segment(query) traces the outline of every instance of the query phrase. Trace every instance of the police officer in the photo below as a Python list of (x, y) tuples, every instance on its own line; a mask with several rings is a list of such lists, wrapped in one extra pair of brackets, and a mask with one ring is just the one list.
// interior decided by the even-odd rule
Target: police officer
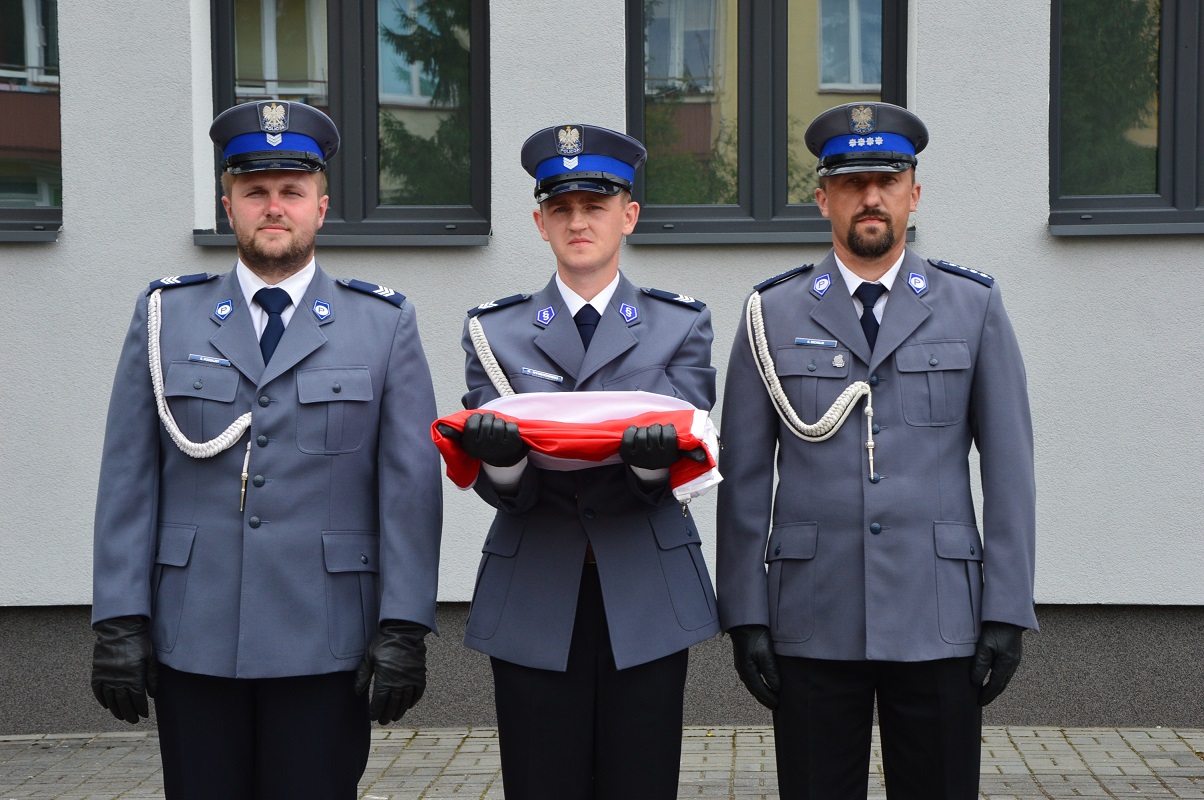
[[(680, 759), (682, 707), (688, 647), (719, 632), (714, 597), (692, 517), (672, 498), (667, 469), (680, 457), (674, 426), (629, 427), (618, 452), (624, 462), (573, 471), (542, 469), (530, 464), (519, 425), (485, 412), (468, 417), (460, 446), (485, 464), (474, 490), (498, 511), (486, 539), (466, 634), (466, 646), (491, 655), (505, 792), (508, 799), (675, 798)], [(469, 311), (463, 344), (467, 353), (465, 409), (475, 409), (505, 392), (595, 392), (638, 390), (681, 398), (706, 411), (716, 399), (710, 312), (700, 302), (670, 292), (636, 288), (618, 269), (622, 237), (633, 229), (640, 212), (629, 191), (647, 152), (639, 142), (623, 134), (591, 125), (563, 125), (538, 131), (522, 147), (522, 165), (536, 179), (534, 222), (556, 258), (556, 273), (547, 286), (532, 295), (513, 295)], [(478, 324), (488, 344), (477, 345), (471, 332)], [(484, 365), (494, 360), (501, 378), (492, 377)]]
[(92, 689), (103, 706), (132, 724), (148, 714), (147, 695), (155, 696), (167, 798), (354, 798), (366, 763), (371, 719), (395, 721), (422, 696), (425, 684), (425, 634), (433, 630), (441, 517), (438, 457), (428, 433), (436, 413), (432, 385), (410, 302), (385, 286), (329, 278), (315, 262), (314, 238), (327, 210), (326, 167), (339, 145), (339, 133), (325, 113), (304, 104), (271, 100), (237, 105), (216, 117), (209, 133), (222, 152), (223, 203), (238, 243), (238, 262), (224, 275), (195, 274), (157, 280), (139, 297), (117, 369), (107, 424), (95, 524)]
[[(773, 710), (781, 797), (838, 800), (866, 797), (872, 719), (876, 699), (888, 797), (930, 800), (977, 798), (982, 708), (1005, 688), (1021, 656), (1021, 631), (1037, 627), (1033, 606), (1035, 523), (1033, 441), (1024, 365), (994, 278), (945, 261), (925, 260), (905, 247), (905, 227), (921, 196), (914, 169), (929, 133), (915, 114), (887, 103), (854, 103), (827, 110), (812, 122), (804, 138), (819, 161), (818, 206), (832, 226), (833, 249), (820, 264), (800, 267), (755, 286), (731, 354), (725, 393), (723, 473), (718, 512), (718, 583), (722, 625), (732, 636), (737, 672), (753, 696)], [(972, 444), (979, 454), (984, 502), (980, 528), (972, 499), (968, 454)]]

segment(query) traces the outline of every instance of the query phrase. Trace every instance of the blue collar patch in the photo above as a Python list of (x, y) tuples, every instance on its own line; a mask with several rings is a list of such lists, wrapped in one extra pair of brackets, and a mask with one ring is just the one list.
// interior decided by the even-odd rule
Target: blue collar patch
[(232, 312), (233, 310), (233, 303), (232, 299), (227, 299), (218, 302), (215, 307), (214, 314), (219, 320), (225, 321)]
[(927, 290), (927, 282), (925, 277), (919, 273), (911, 272), (908, 277), (907, 283), (917, 296), (923, 295)]
[(537, 324), (546, 327), (554, 318), (556, 314), (555, 309), (551, 306), (549, 306), (538, 311), (537, 311), (535, 320)]
[(634, 323), (639, 319), (639, 314), (636, 307), (626, 303), (622, 303), (619, 308), (619, 310), (629, 326)]
[(812, 292), (817, 296), (822, 298), (831, 287), (832, 281), (830, 273), (826, 273), (816, 277), (812, 286)]
[(324, 321), (330, 317), (332, 313), (332, 306), (324, 300), (316, 299), (313, 304), (312, 309), (314, 316), (320, 321)]

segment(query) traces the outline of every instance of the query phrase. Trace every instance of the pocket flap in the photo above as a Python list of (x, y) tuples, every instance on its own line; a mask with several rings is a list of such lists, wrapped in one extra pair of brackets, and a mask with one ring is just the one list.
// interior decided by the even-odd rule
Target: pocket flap
[(366, 366), (359, 367), (313, 368), (298, 371), (296, 376), (299, 403), (310, 403), (344, 401), (368, 401), (373, 399), (373, 390), (370, 372)]
[(189, 560), (197, 528), (191, 525), (173, 524), (161, 524), (159, 527), (157, 549), (155, 561), (159, 564), (180, 567), (186, 566)]
[(848, 349), (811, 346), (786, 346), (778, 348), (775, 357), (776, 373), (781, 376), (806, 376), (828, 378), (844, 378), (848, 376), (851, 360)]
[(699, 537), (692, 518), (683, 515), (678, 505), (670, 505), (652, 512), (649, 516), (649, 521), (652, 526), (659, 548), (663, 550), (667, 550), (686, 545), (699, 543)]
[(520, 520), (502, 515), (499, 515), (489, 532), (482, 548), (482, 552), (508, 557), (513, 557), (516, 553), (521, 540), (524, 527)]
[(898, 348), (895, 353), (895, 362), (898, 370), (902, 372), (920, 372), (967, 369), (972, 365), (968, 346), (965, 341), (939, 341), (905, 345)]
[(956, 522), (938, 522), (934, 522), (934, 533), (936, 554), (942, 558), (976, 561), (982, 561), (982, 546), (976, 526), (972, 524)]
[(814, 558), (816, 554), (818, 534), (818, 522), (800, 522), (798, 523), (786, 523), (775, 525), (771, 532), (766, 554), (766, 563), (783, 559), (797, 559), (802, 560)]
[(174, 361), (169, 364), (164, 379), (164, 395), (170, 397), (191, 397), (206, 400), (231, 403), (235, 400), (240, 377), (238, 371), (232, 367), (207, 364), (200, 362), (186, 362)]
[(326, 570), (331, 573), (348, 572), (379, 572), (379, 537), (377, 533), (369, 531), (325, 531), (322, 535)]

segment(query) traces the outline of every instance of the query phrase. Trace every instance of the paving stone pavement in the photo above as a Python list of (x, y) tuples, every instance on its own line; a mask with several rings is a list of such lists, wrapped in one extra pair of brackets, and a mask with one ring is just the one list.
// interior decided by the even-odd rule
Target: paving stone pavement
[[(1204, 800), (1204, 729), (1009, 727), (984, 728), (981, 793), (983, 800), (1165, 800), (1171, 797)], [(0, 800), (151, 800), (163, 798), (157, 736), (152, 732), (0, 736)], [(374, 729), (370, 759), (360, 787), (361, 800), (416, 800), (428, 798), (470, 798), (503, 800), (496, 728), (420, 729)], [(777, 795), (772, 729), (755, 727), (686, 727), (684, 731), (679, 798), (776, 799)], [(885, 799), (878, 735), (874, 732), (868, 800)]]

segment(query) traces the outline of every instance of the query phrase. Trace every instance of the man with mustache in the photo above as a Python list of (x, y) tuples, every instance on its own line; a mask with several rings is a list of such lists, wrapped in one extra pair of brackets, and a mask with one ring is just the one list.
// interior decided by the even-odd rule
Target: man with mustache
[(422, 696), (425, 686), (425, 635), (434, 629), (441, 514), (439, 463), (428, 429), (436, 415), (433, 388), (411, 303), (383, 286), (328, 277), (315, 261), (315, 238), (328, 208), (326, 167), (339, 146), (339, 133), (325, 113), (301, 103), (268, 100), (237, 105), (216, 117), (209, 134), (221, 151), (223, 203), (238, 242), (238, 263), (226, 275), (193, 274), (154, 281), (138, 300), (117, 371), (107, 424), (95, 524), (92, 688), (100, 704), (131, 724), (149, 715), (148, 695), (155, 697), (166, 796), (172, 800), (353, 799), (369, 753), (371, 720), (394, 722)]
[[(982, 707), (1003, 692), (1020, 659), (1022, 630), (1038, 628), (1034, 613), (1035, 491), (1032, 429), (1022, 356), (993, 277), (972, 269), (918, 256), (906, 247), (905, 230), (922, 192), (915, 178), (916, 156), (928, 142), (927, 128), (912, 112), (886, 103), (852, 103), (826, 111), (812, 122), (804, 138), (818, 160), (817, 204), (832, 226), (833, 249), (820, 264), (802, 266), (755, 286), (731, 354), (724, 397), (717, 575), (721, 625), (732, 637), (737, 672), (754, 698), (773, 710), (780, 793), (786, 800), (864, 800), (875, 706), (881, 731), (886, 788), (891, 800), (971, 800), (978, 796)], [(984, 501), (980, 528), (972, 496), (968, 456), (972, 445), (978, 452)]]

